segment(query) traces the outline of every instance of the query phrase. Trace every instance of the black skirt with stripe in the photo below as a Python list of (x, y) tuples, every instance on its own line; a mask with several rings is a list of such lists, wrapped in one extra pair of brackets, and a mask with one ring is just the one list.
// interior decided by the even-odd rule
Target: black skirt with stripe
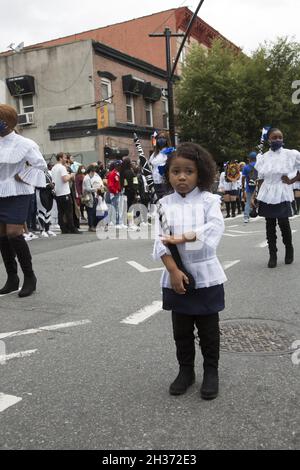
[(223, 284), (218, 285), (205, 288), (196, 289), (183, 295), (177, 294), (173, 289), (163, 288), (163, 310), (171, 310), (176, 313), (191, 315), (206, 315), (215, 314), (225, 309), (225, 297)]
[(0, 223), (16, 225), (21, 225), (25, 223), (27, 219), (28, 214), (32, 195), (30, 194), (28, 195), (23, 195), (7, 197), (0, 197)]

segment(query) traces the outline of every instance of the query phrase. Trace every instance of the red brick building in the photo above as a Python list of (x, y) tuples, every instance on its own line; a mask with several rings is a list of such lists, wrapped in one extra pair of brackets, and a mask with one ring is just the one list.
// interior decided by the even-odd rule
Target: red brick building
[[(75, 41), (90, 39), (100, 42), (131, 56), (138, 58), (158, 67), (162, 69), (166, 69), (166, 63), (165, 42), (164, 38), (152, 38), (148, 35), (155, 32), (162, 32), (168, 26), (173, 33), (185, 32), (193, 14), (187, 7), (182, 7), (159, 12), (146, 16), (107, 26), (44, 42), (30, 47), (29, 49), (59, 45)], [(229, 47), (239, 50), (239, 48), (223, 36), (211, 26), (197, 16), (189, 37), (188, 43), (193, 42), (197, 42), (205, 47), (209, 48), (213, 39), (218, 38), (223, 39)], [(171, 57), (175, 58), (181, 42), (182, 38), (171, 38)]]

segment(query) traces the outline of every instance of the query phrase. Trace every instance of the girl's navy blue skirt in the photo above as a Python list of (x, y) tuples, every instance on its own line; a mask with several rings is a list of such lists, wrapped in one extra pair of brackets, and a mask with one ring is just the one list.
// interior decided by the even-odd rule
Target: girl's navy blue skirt
[(259, 201), (258, 214), (260, 216), (267, 218), (287, 218), (292, 216), (292, 210), (291, 203), (287, 201), (277, 204), (268, 204), (261, 201)]
[(177, 294), (173, 289), (163, 288), (163, 310), (171, 310), (176, 313), (191, 315), (206, 315), (215, 314), (225, 309), (224, 289), (223, 284), (218, 285), (205, 288), (196, 289), (183, 295)]
[(21, 225), (25, 223), (27, 219), (30, 204), (32, 196), (30, 193), (29, 195), (25, 195), (6, 197), (0, 197), (0, 223), (8, 224)]

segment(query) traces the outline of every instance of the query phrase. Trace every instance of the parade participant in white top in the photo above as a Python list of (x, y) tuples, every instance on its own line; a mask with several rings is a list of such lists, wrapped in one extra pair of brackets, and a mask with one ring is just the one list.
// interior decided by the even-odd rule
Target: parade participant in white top
[(56, 155), (57, 162), (52, 169), (52, 179), (55, 186), (55, 192), (58, 211), (58, 222), (61, 229), (61, 234), (79, 234), (83, 233), (76, 228), (74, 224), (73, 211), (73, 201), (71, 195), (70, 182), (75, 180), (75, 176), (74, 173), (68, 173), (66, 166), (67, 160), (67, 155), (62, 152)]
[(155, 147), (154, 152), (149, 159), (149, 162), (152, 169), (152, 173), (155, 191), (159, 199), (166, 194), (166, 187), (164, 177), (165, 166), (167, 159), (167, 150), (170, 146), (169, 138), (167, 132), (162, 131), (157, 134), (156, 139), (156, 143)]
[[(227, 280), (216, 254), (216, 250), (224, 230), (224, 222), (220, 207), (220, 197), (209, 192), (214, 181), (215, 171), (215, 164), (211, 156), (205, 149), (194, 143), (181, 143), (174, 156), (169, 156), (166, 165), (166, 179), (175, 192), (160, 199), (173, 236), (157, 235), (154, 247), (154, 259), (161, 259), (166, 268), (161, 279), (161, 285), (163, 289), (163, 309), (172, 311), (172, 322), (180, 373), (170, 387), (170, 395), (182, 395), (195, 380), (194, 363), (195, 354), (194, 333), (195, 324), (198, 330), (204, 362), (204, 378), (200, 395), (205, 399), (216, 398), (218, 391), (219, 333), (219, 312), (224, 309), (224, 292), (223, 283)], [(183, 264), (195, 280), (195, 290), (187, 290), (189, 279), (177, 266), (169, 251), (168, 244), (176, 244)]]
[(19, 278), (17, 272), (17, 264), (15, 258), (17, 257), (24, 275), (24, 283), (18, 297), (26, 297), (31, 295), (36, 289), (37, 280), (32, 268), (32, 260), (29, 248), (23, 236), (23, 227), (27, 217), (31, 196), (34, 192), (34, 187), (45, 187), (46, 183), (44, 171), (47, 167), (36, 143), (17, 134), (14, 130), (17, 124), (18, 117), (15, 109), (7, 105), (0, 105), (0, 249), (7, 274), (7, 282), (0, 291), (0, 296), (15, 291), (19, 289)]
[[(219, 186), (218, 190), (224, 193), (223, 199), (225, 203), (226, 209), (227, 214), (225, 218), (236, 217), (236, 203), (239, 192), (239, 186), (240, 174), (238, 162), (232, 161), (225, 164), (225, 171), (221, 173), (220, 177)], [(230, 208), (231, 212), (232, 215), (230, 215)]]
[(296, 150), (283, 149), (283, 134), (278, 128), (271, 128), (268, 132), (267, 137), (269, 142), (270, 150), (262, 155), (258, 155), (255, 168), (258, 172), (258, 178), (259, 190), (257, 198), (259, 204), (258, 215), (262, 216), (266, 218), (266, 233), (270, 256), (268, 264), (268, 268), (275, 268), (277, 264), (276, 227), (277, 221), (281, 231), (283, 242), (285, 246), (285, 264), (291, 264), (294, 259), (294, 251), (292, 243), (292, 234), (288, 217), (292, 216), (291, 204), (294, 199), (293, 188), (282, 181), (283, 176), (295, 172), (300, 169), (300, 153)]

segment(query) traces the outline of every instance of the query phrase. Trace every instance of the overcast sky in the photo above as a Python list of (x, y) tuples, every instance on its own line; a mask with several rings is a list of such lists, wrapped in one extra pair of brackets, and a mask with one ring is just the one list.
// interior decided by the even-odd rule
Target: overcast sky
[[(187, 6), (194, 12), (200, 1), (186, 0), (104, 0), (53, 0), (49, 2), (38, 0), (13, 0), (10, 9), (6, 0), (0, 0), (1, 11), (0, 22), (0, 51), (7, 50), (10, 43), (18, 44), (24, 41), (28, 45), (63, 36), (143, 16), (171, 8)], [(280, 36), (288, 36), (300, 42), (300, 0), (205, 0), (198, 15), (227, 38), (248, 52), (255, 50), (265, 40), (273, 40)]]

